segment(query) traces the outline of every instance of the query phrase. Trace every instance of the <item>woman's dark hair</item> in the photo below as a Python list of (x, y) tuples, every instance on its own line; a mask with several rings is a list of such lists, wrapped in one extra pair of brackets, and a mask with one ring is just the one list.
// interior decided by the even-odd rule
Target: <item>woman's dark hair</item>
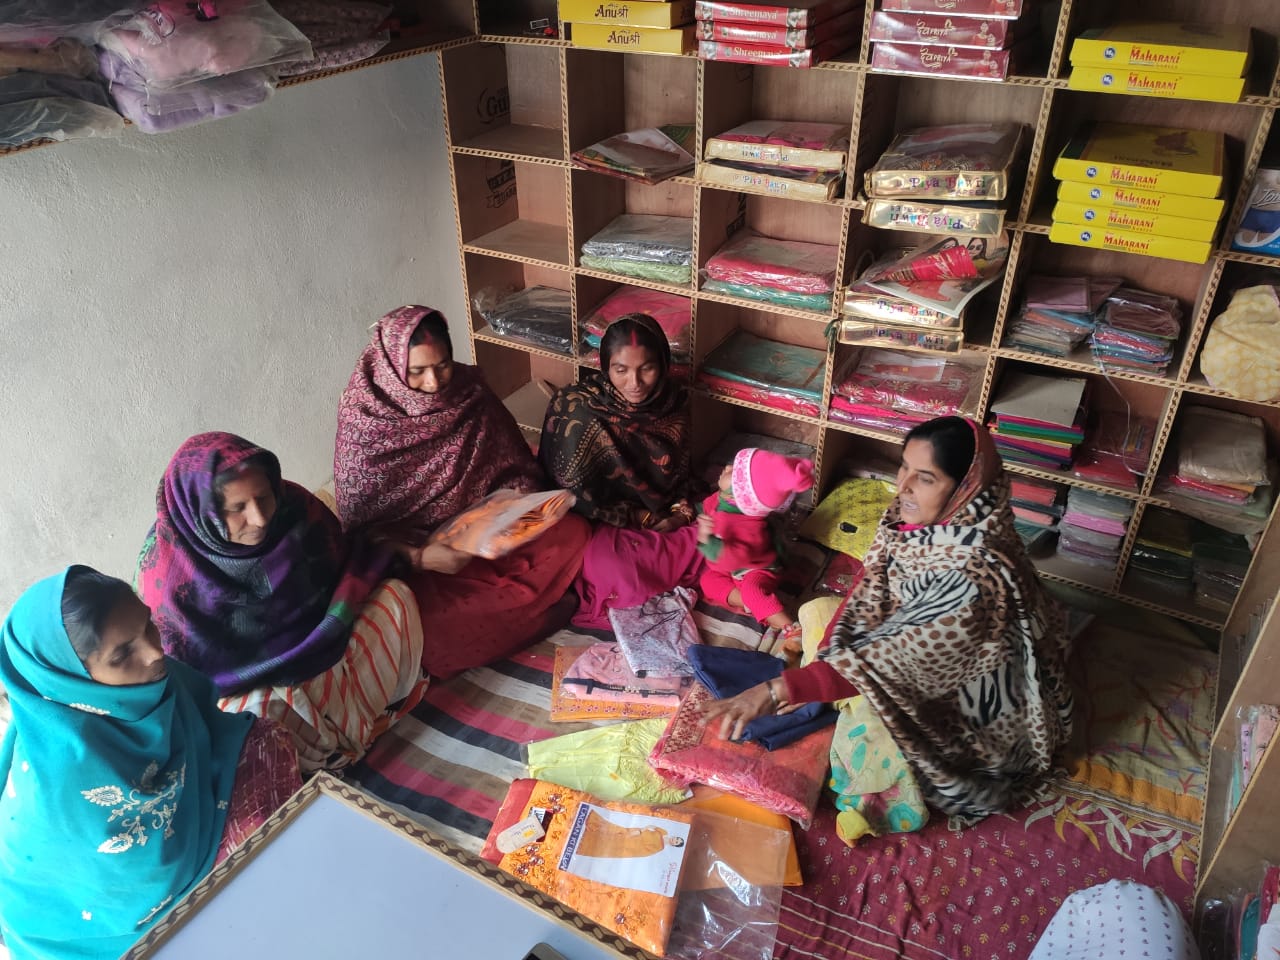
[(618, 350), (627, 346), (638, 346), (649, 351), (658, 361), (661, 375), (665, 377), (670, 365), (670, 346), (665, 334), (655, 320), (647, 314), (635, 313), (620, 317), (609, 325), (601, 339), (600, 350), (600, 369), (607, 371), (613, 355)]
[(101, 573), (85, 565), (74, 565), (67, 571), (61, 603), (61, 613), (64, 626), (77, 657), (84, 663), (98, 648), (101, 642), (100, 630), (110, 613), (124, 598), (134, 596), (132, 588), (125, 581)]
[(431, 311), (422, 318), (411, 335), (409, 341), (409, 349), (429, 342), (434, 343), (444, 348), (449, 360), (453, 360), (453, 348), (446, 320), (442, 314), (437, 311)]
[(259, 470), (267, 477), (275, 494), (279, 497), (278, 472), (278, 465), (274, 454), (263, 451), (247, 458), (229, 469), (219, 472), (214, 479), (213, 489), (217, 508), (221, 511), (225, 505), (223, 491), (227, 484), (253, 470)]
[(932, 445), (934, 463), (957, 484), (964, 478), (973, 462), (976, 448), (976, 441), (971, 423), (964, 418), (951, 416), (934, 419), (916, 426), (905, 436), (904, 445), (913, 440), (926, 440)]

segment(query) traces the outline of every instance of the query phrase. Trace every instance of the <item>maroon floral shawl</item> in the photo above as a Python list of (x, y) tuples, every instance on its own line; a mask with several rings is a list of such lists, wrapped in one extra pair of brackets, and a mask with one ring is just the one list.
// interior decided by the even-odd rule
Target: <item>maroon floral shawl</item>
[[(331, 668), (344, 654), (355, 617), (387, 567), (391, 555), (384, 549), (345, 536), (332, 512), (303, 487), (282, 480), (276, 456), (234, 434), (212, 432), (189, 437), (174, 455), (157, 490), (157, 518), (140, 555), (136, 586), (152, 612), (166, 653), (211, 677), (222, 696), (256, 687), (297, 684)], [(215, 488), (216, 476), (252, 458), (259, 458), (278, 500), (263, 544), (241, 545), (228, 540)]]
[(407, 386), (409, 340), (423, 318), (437, 311), (411, 304), (388, 313), (375, 326), (371, 342), (362, 354), (340, 402), (334, 467), (337, 507), (343, 526), (349, 530), (373, 526), (392, 526), (414, 532), (427, 532), (498, 488), (509, 488), (524, 493), (545, 489), (545, 479), (510, 412), (472, 366), (455, 363), (449, 385), (434, 395)]

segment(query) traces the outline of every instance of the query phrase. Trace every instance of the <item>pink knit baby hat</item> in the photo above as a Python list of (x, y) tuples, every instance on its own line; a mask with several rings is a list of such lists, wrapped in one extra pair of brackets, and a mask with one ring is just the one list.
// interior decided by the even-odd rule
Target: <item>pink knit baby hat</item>
[(745, 448), (736, 454), (733, 463), (731, 482), (735, 505), (747, 516), (762, 517), (790, 506), (798, 493), (809, 490), (814, 485), (813, 462), (806, 458), (789, 457), (759, 448)]

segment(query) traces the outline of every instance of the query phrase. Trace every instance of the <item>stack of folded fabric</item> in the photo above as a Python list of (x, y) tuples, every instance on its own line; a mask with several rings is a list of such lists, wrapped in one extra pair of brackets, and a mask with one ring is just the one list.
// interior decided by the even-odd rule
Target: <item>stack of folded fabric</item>
[(981, 123), (918, 128), (898, 135), (874, 165), (864, 174), (864, 188), (868, 201), (862, 221), (879, 228), (941, 234), (995, 238), (1003, 229), (1009, 184), (1023, 139), (1024, 127), (1016, 123)]
[(786, 198), (824, 201), (835, 198), (843, 179), (850, 132), (847, 124), (809, 122), (751, 121), (708, 139), (705, 148), (705, 161), (698, 166), (698, 177), (708, 183)]
[(743, 330), (737, 330), (707, 357), (699, 373), (699, 380), (715, 392), (775, 409), (816, 417), (820, 414), (821, 390), (825, 371), (826, 351), (767, 339)]
[(538, 285), (503, 296), (487, 290), (479, 292), (474, 299), (476, 308), (498, 335), (560, 354), (572, 355), (572, 307), (570, 291)]
[(283, 77), (333, 69), (362, 61), (374, 56), (389, 43), (392, 7), (358, 0), (272, 0), (275, 10), (296, 26), (310, 40), (315, 55), (314, 60), (283, 65), (278, 72)]
[(800, 309), (830, 312), (836, 281), (837, 245), (778, 239), (761, 235), (749, 230), (741, 230), (708, 260), (705, 267), (706, 277), (701, 289), (706, 292)]
[(692, 681), (688, 673), (661, 678), (638, 674), (631, 666), (622, 648), (611, 639), (586, 646), (562, 646), (557, 648), (552, 678), (550, 719), (555, 722), (590, 720), (643, 719), (673, 715)]
[(608, 296), (582, 319), (583, 336), (580, 345), (580, 359), (584, 364), (598, 365), (601, 339), (611, 323), (624, 316), (636, 313), (648, 315), (656, 321), (666, 334), (672, 355), (672, 375), (688, 378), (691, 359), (691, 304), (689, 298), (665, 292), (632, 287), (620, 287)]
[(687, 172), (694, 167), (694, 157), (691, 152), (695, 127), (691, 122), (639, 129), (612, 136), (572, 154), (573, 162), (582, 168), (651, 185)]
[(1056, 531), (1065, 509), (1067, 490), (1062, 484), (1019, 476), (1010, 476), (1011, 507), (1015, 517), (1015, 529), (1029, 551), (1048, 540)]
[(1206, 263), (1225, 204), (1220, 195), (1223, 183), (1225, 139), (1221, 132), (1120, 123), (1097, 122), (1082, 129), (1072, 138), (1054, 163), (1053, 176), (1059, 180), (1058, 200), (1053, 209), (1050, 238), (1053, 242), (1198, 263)]
[(1174, 355), (1174, 345), (1181, 332), (1181, 307), (1175, 298), (1130, 287), (1120, 287), (1108, 297), (1104, 310), (1090, 338), (1094, 359), (1105, 369), (1133, 370), (1155, 374), (1164, 374)]
[(1086, 381), (1078, 378), (1050, 376), (1014, 371), (1003, 377), (990, 406), (994, 416), (988, 425), (1003, 460), (1049, 471), (1066, 469), (1071, 466), (1075, 449), (1084, 439)]
[(734, 0), (697, 0), (695, 11), (699, 58), (706, 60), (720, 60), (755, 64), (807, 68), (837, 56), (853, 45), (861, 25), (861, 10), (855, 10), (853, 0), (787, 0), (781, 3), (741, 2)]
[(908, 251), (890, 253), (863, 272), (844, 292), (839, 338), (843, 343), (952, 352), (960, 351), (964, 343), (963, 316), (968, 301), (999, 278), (1008, 254), (1008, 240), (1003, 234), (995, 239), (945, 237), (932, 239), (922, 246)]
[[(146, 133), (162, 132), (233, 114), (264, 101), (274, 91), (278, 67), (302, 61), (309, 67), (314, 58), (310, 40), (296, 27), (277, 13), (265, 0), (221, 0), (216, 4), (185, 3), (180, 0), (161, 0), (140, 13), (125, 13), (108, 21), (98, 39), (100, 68), (120, 112)], [(208, 16), (209, 7), (216, 7), (216, 15)]]
[(691, 218), (640, 214), (623, 214), (614, 219), (609, 225), (582, 244), (580, 262), (584, 268), (671, 284), (689, 284), (692, 279), (692, 248), (693, 224)]
[(1271, 477), (1268, 471), (1265, 428), (1261, 419), (1214, 408), (1192, 405), (1180, 411), (1181, 428), (1177, 440), (1176, 468), (1161, 486), (1178, 508), (1208, 522), (1241, 533), (1256, 532), (1265, 521), (1272, 499)]
[(1024, 305), (1011, 321), (1005, 341), (1006, 346), (1037, 353), (1066, 358), (1093, 333), (1098, 314), (1107, 299), (1123, 282), (1119, 277), (1070, 276), (1066, 277), (1031, 275), (1026, 282)]
[[(999, 81), (1028, 56), (1028, 42), (1022, 40), (1034, 22), (1032, 15), (1024, 16), (1024, 0), (902, 0), (883, 0), (874, 16), (871, 29), (872, 51), (871, 66), (876, 71), (927, 76), (947, 76)], [(1032, 5), (1026, 4), (1028, 15)]]
[(1240, 589), (1253, 557), (1246, 538), (1199, 522), (1196, 539), (1192, 549), (1192, 577), (1195, 601), (1198, 605), (1223, 613), (1229, 612)]
[(829, 410), (830, 420), (902, 435), (918, 424), (934, 418), (971, 412), (982, 384), (982, 370), (955, 361), (924, 355), (870, 348), (855, 352), (835, 379)]
[(1177, 512), (1154, 506), (1146, 509), (1128, 561), (1126, 581), (1143, 585), (1149, 593), (1177, 598), (1187, 598), (1192, 592), (1194, 525), (1192, 518)]
[(1133, 502), (1120, 497), (1099, 493), (1081, 488), (1072, 488), (1068, 494), (1066, 510), (1059, 524), (1058, 556), (1093, 566), (1114, 569), (1118, 561), (1129, 521), (1134, 508)]
[(1072, 475), (1089, 482), (1136, 490), (1149, 467), (1156, 424), (1151, 419), (1114, 411), (1106, 411), (1098, 414), (1092, 421), (1072, 466)]

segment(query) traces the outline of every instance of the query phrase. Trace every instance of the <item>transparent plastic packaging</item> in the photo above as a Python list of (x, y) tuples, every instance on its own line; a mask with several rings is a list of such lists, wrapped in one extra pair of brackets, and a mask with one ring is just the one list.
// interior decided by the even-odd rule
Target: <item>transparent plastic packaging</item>
[(980, 372), (972, 367), (940, 358), (931, 358), (879, 349), (868, 349), (852, 360), (837, 378), (834, 392), (854, 402), (887, 408), (891, 410), (931, 417), (949, 416), (971, 410), (981, 383)]
[[(878, 160), (863, 176), (867, 197), (953, 200), (1004, 200), (1007, 194), (1009, 175), (1024, 135), (1023, 125), (1014, 123), (964, 124), (918, 128), (898, 135)], [(878, 18), (893, 16), (881, 13)]]
[(220, 0), (198, 4), (174, 0), (159, 0), (136, 13), (125, 13), (107, 20), (97, 41), (100, 48), (115, 55), (139, 76), (146, 87), (168, 89), (211, 78), (313, 58), (312, 44), (299, 29), (274, 11), (265, 0)]
[(581, 250), (584, 266), (588, 257), (599, 259), (619, 260), (687, 267), (692, 263), (693, 224), (691, 218), (637, 214), (623, 214), (614, 219), (610, 224), (582, 244)]
[(625, 315), (639, 313), (652, 317), (666, 334), (674, 356), (688, 356), (690, 349), (691, 303), (689, 298), (673, 294), (634, 287), (621, 287), (609, 295), (581, 321), (587, 335), (597, 338), (591, 345), (598, 348), (599, 340), (611, 323)]
[(276, 76), (268, 70), (249, 70), (223, 77), (213, 77), (173, 89), (151, 88), (120, 58), (106, 50), (99, 50), (99, 61), (103, 75), (110, 83), (111, 95), (119, 111), (144, 133), (158, 134), (233, 115), (263, 103), (273, 95), (276, 87)]
[(457, 515), (433, 533), (431, 541), (473, 556), (496, 559), (534, 540), (559, 521), (576, 504), (576, 497), (567, 490), (557, 490), (523, 495), (508, 489), (498, 489)]
[(843, 319), (839, 326), (839, 339), (841, 343), (869, 346), (879, 346), (900, 349), (912, 349), (946, 353), (957, 353), (962, 350), (964, 342), (963, 330), (941, 330), (909, 326), (901, 326), (880, 322)]
[(59, 74), (72, 77), (85, 78), (91, 77), (97, 70), (97, 60), (90, 48), (77, 40), (66, 38), (59, 38), (48, 44), (4, 42), (0, 27), (0, 76), (19, 70), (48, 74)]
[(559, 288), (538, 285), (513, 292), (484, 287), (472, 297), (475, 308), (498, 334), (554, 352), (567, 355), (572, 354), (572, 309), (570, 292)]
[(689, 123), (628, 131), (605, 139), (573, 154), (572, 159), (577, 165), (609, 175), (637, 181), (651, 185), (692, 170), (696, 159), (687, 149), (692, 146), (694, 127)]
[(13, 147), (44, 139), (57, 140), (119, 136), (123, 130), (123, 120), (111, 106), (98, 82), (65, 76), (20, 71), (8, 76), (0, 76), (0, 146)]
[(944, 233), (963, 236), (982, 237), (997, 237), (1003, 229), (1005, 213), (1003, 209), (977, 204), (966, 206), (909, 199), (870, 199), (867, 204), (863, 217), (863, 223), (882, 229), (913, 231), (931, 234)]
[(59, 37), (71, 37), (89, 44), (93, 43), (103, 22), (123, 9), (136, 10), (144, 6), (143, 0), (135, 0), (131, 3), (126, 0), (59, 0), (55, 3), (48, 0), (0, 0), (0, 42), (30, 42), (41, 44), (47, 43)]
[(761, 286), (796, 294), (829, 295), (835, 287), (835, 272), (838, 249), (835, 245), (778, 239), (744, 230), (733, 237), (708, 260), (705, 268), (708, 278), (725, 283)]

